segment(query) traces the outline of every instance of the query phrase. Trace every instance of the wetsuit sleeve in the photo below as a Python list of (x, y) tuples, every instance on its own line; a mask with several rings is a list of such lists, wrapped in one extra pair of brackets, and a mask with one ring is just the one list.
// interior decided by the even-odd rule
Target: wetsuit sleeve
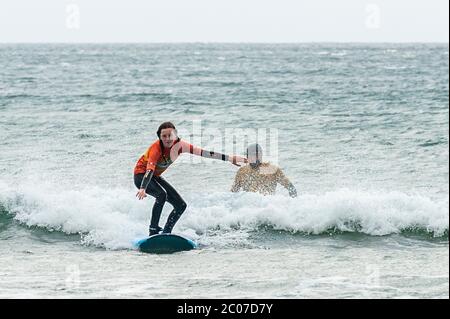
[(205, 150), (201, 148), (185, 142), (182, 146), (182, 149), (181, 147), (183, 153), (188, 153), (206, 158), (228, 161), (229, 160), (229, 156), (221, 153), (210, 151)]
[(297, 197), (297, 192), (295, 187), (290, 181), (284, 174), (282, 170), (279, 167), (276, 173), (277, 184), (278, 183), (280, 184), (288, 190), (290, 196), (293, 197)]
[(243, 176), (243, 174), (241, 170), (238, 170), (238, 171), (235, 177), (234, 183), (231, 189), (231, 192), (238, 192), (242, 186)]
[(154, 143), (148, 150), (146, 154), (147, 160), (147, 165), (146, 169), (147, 171), (150, 170), (155, 171), (159, 159), (161, 155), (161, 151), (158, 143)]
[(221, 153), (211, 151), (207, 151), (202, 149), (202, 151), (201, 156), (207, 158), (216, 159), (224, 161), (228, 161), (229, 160), (229, 156)]
[(145, 174), (141, 184), (140, 189), (147, 189), (148, 185), (150, 182), (153, 176), (154, 172), (153, 170), (147, 170)]

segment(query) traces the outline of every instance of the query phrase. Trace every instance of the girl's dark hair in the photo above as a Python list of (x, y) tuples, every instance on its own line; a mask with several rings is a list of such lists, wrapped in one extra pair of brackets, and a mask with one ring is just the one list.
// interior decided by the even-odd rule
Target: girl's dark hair
[(171, 122), (166, 122), (162, 123), (159, 127), (157, 131), (157, 135), (159, 139), (160, 138), (161, 132), (163, 129), (172, 128), (176, 130), (176, 129), (173, 123)]
[[(175, 130), (176, 136), (177, 134), (177, 132), (175, 127), (173, 123), (169, 122), (163, 122), (159, 127), (157, 131), (158, 139), (159, 137), (159, 142), (161, 150), (165, 149), (164, 148), (163, 143), (161, 139), (161, 131), (164, 129), (171, 128)], [(178, 138), (177, 136), (177, 142), (181, 141), (180, 140), (179, 136)]]

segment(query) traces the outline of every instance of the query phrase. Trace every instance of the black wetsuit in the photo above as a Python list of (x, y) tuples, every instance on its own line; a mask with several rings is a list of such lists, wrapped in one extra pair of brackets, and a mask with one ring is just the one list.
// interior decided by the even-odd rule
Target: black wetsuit
[[(174, 188), (164, 179), (160, 176), (152, 176), (146, 187), (146, 193), (154, 197), (156, 200), (153, 207), (151, 221), (149, 229), (149, 235), (157, 234), (161, 229), (165, 233), (171, 233), (174, 226), (180, 217), (186, 209), (187, 204)], [(164, 229), (159, 228), (159, 221), (163, 207), (166, 201), (170, 203), (174, 208), (169, 216)], [(134, 180), (135, 186), (140, 190), (145, 174), (134, 174)]]

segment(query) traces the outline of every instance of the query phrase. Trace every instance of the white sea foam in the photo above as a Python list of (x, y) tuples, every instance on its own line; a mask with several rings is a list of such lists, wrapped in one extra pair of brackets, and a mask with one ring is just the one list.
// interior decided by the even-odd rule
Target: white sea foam
[[(209, 235), (213, 234), (218, 241), (228, 243), (238, 242), (242, 244), (250, 232), (257, 231), (260, 226), (269, 226), (277, 230), (317, 234), (331, 231), (356, 232), (377, 236), (398, 233), (406, 230), (427, 232), (439, 237), (448, 232), (449, 219), (448, 198), (438, 202), (419, 195), (410, 195), (398, 192), (365, 192), (346, 189), (320, 194), (305, 194), (293, 199), (282, 195), (269, 196), (247, 193), (196, 193), (186, 194), (185, 198), (188, 203), (188, 208), (176, 226), (175, 231), (208, 243), (215, 242)], [(37, 187), (33, 185), (24, 185), (14, 189), (4, 184), (0, 184), (0, 203), (18, 221), (27, 226), (36, 226), (51, 230), (57, 230), (69, 234), (82, 233), (84, 243), (110, 249), (131, 248), (133, 240), (146, 235), (153, 202), (151, 198), (141, 201), (136, 200), (134, 191), (119, 188), (106, 191), (97, 187), (87, 187), (81, 191), (59, 189), (54, 185), (43, 183)], [(163, 226), (171, 207), (168, 203), (160, 222)]]

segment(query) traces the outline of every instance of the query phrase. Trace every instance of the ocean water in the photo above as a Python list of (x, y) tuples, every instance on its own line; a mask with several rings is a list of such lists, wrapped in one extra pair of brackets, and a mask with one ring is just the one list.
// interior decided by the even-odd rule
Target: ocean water
[[(69, 45), (58, 44), (0, 45), (0, 298), (397, 298), (449, 298), (449, 145), (449, 44), (197, 44)], [(155, 139), (155, 132), (161, 121), (173, 120), (183, 138), (205, 148), (244, 155), (245, 143), (253, 142), (255, 132), (264, 132), (267, 159), (280, 166), (297, 188), (299, 196), (291, 199), (281, 187), (274, 196), (229, 192), (237, 169), (233, 164), (182, 156), (164, 175), (185, 199), (189, 206), (173, 231), (199, 242), (198, 250), (167, 255), (153, 255), (137, 252), (131, 242), (146, 235), (153, 202), (151, 198), (138, 202), (132, 176), (135, 162)], [(164, 223), (172, 207), (166, 205), (160, 223)]]

